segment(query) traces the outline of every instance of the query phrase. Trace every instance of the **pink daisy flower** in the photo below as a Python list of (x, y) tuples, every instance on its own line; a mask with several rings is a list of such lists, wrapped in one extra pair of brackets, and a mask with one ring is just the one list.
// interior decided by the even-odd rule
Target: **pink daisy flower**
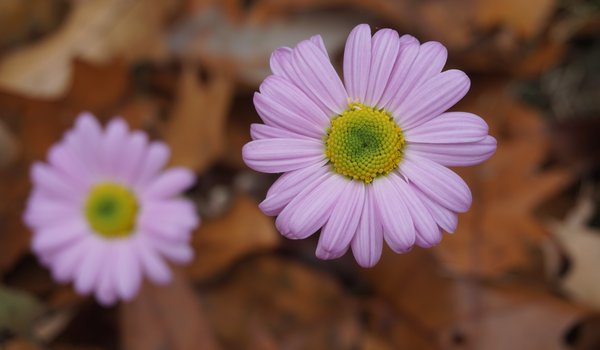
[(33, 231), (32, 248), (42, 263), (50, 268), (55, 279), (60, 282), (73, 281), (76, 291), (83, 295), (94, 293), (101, 304), (112, 304), (118, 299), (131, 300), (138, 292), (143, 276), (158, 284), (168, 283), (172, 275), (165, 261), (187, 263), (194, 257), (189, 243), (192, 230), (200, 223), (193, 204), (178, 195), (195, 181), (194, 173), (184, 167), (162, 171), (169, 157), (169, 148), (163, 142), (149, 142), (146, 134), (139, 131), (130, 132), (126, 123), (121, 118), (113, 119), (104, 131), (92, 115), (84, 113), (79, 116), (73, 129), (66, 132), (64, 139), (49, 150), (48, 163), (34, 163), (31, 169), (33, 188), (24, 217), (25, 222)]
[(322, 40), (318, 35), (301, 42), (293, 49), (285, 47), (275, 50), (271, 57), (272, 76), (267, 77), (254, 97), (255, 106), (264, 124), (251, 125), (252, 141), (243, 147), (245, 163), (254, 170), (270, 173), (284, 173), (271, 187), (260, 207), (266, 214), (276, 216), (277, 229), (289, 239), (303, 239), (321, 229), (316, 255), (324, 260), (340, 257), (350, 248), (360, 266), (371, 267), (379, 261), (384, 240), (396, 253), (408, 252), (413, 246), (430, 247), (440, 242), (443, 230), (453, 233), (457, 224), (457, 214), (469, 210), (472, 199), (468, 185), (446, 166), (466, 166), (479, 163), (490, 157), (496, 149), (496, 140), (488, 134), (488, 126), (479, 116), (465, 112), (445, 112), (466, 94), (470, 86), (469, 78), (460, 70), (443, 71), (448, 51), (438, 42), (419, 43), (414, 37), (407, 35), (400, 37), (396, 31), (389, 29), (378, 30), (372, 37), (369, 26), (361, 24), (350, 33), (345, 48), (343, 68), (344, 82), (338, 76), (329, 59)]

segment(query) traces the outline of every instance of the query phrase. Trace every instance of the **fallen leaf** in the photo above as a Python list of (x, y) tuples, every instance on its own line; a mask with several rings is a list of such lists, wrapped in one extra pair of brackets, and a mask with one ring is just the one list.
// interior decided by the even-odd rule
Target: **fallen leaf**
[(205, 280), (215, 276), (226, 269), (234, 262), (249, 254), (272, 249), (278, 245), (280, 241), (279, 234), (275, 229), (273, 220), (265, 215), (259, 210), (255, 201), (240, 194), (235, 200), (227, 213), (220, 217), (203, 222), (193, 236), (193, 243), (196, 253), (196, 258), (187, 268), (188, 273), (194, 280)]
[(0, 286), (0, 329), (10, 331), (25, 336), (30, 335), (34, 320), (43, 313), (44, 307), (42, 303), (33, 296), (15, 289), (11, 289), (6, 287)]
[(189, 350), (202, 349), (211, 350), (220, 348), (214, 338), (211, 330), (204, 317), (198, 294), (194, 290), (182, 271), (175, 270), (172, 282), (165, 286), (153, 286), (146, 283), (136, 298), (131, 303), (122, 303), (120, 311), (120, 320), (122, 332), (122, 348), (130, 350), (159, 350), (163, 349), (178, 350)]
[(163, 138), (169, 145), (171, 149), (171, 165), (185, 166), (198, 172), (202, 172), (212, 164), (223, 153), (225, 146), (225, 140), (226, 118), (232, 97), (233, 83), (228, 74), (222, 71), (216, 72), (211, 81), (205, 84), (198, 80), (198, 73), (195, 66), (185, 66), (180, 80), (175, 105), (164, 131)]
[[(570, 262), (570, 268), (557, 279), (562, 289), (574, 299), (594, 307), (600, 310), (600, 278), (597, 267), (600, 262), (600, 230), (590, 227), (588, 223), (594, 213), (597, 203), (594, 199), (594, 190), (589, 187), (583, 190), (576, 205), (563, 221), (553, 221), (549, 223), (549, 228), (562, 249), (563, 253)], [(552, 271), (555, 278), (559, 271)]]
[(458, 273), (489, 277), (497, 277), (516, 270), (527, 270), (536, 265), (534, 250), (538, 244), (548, 237), (548, 232), (533, 211), (552, 196), (572, 183), (574, 174), (565, 168), (542, 169), (542, 165), (548, 157), (550, 141), (543, 121), (536, 110), (526, 106), (510, 95), (510, 85), (505, 82), (496, 82), (481, 86), (475, 83), (471, 94), (458, 109), (476, 113), (484, 118), (490, 125), (491, 134), (497, 137), (498, 149), (490, 159), (478, 166), (457, 169), (457, 173), (465, 179), (473, 193), (473, 206), (468, 212), (459, 216), (459, 225), (455, 234), (445, 236), (443, 242), (433, 250), (448, 269)]
[(166, 52), (162, 39), (165, 22), (176, 7), (177, 2), (165, 0), (88, 0), (74, 2), (72, 10), (62, 27), (54, 33), (40, 41), (6, 56), (0, 62), (0, 88), (28, 96), (55, 98), (64, 95), (72, 74), (71, 63), (76, 57), (97, 64), (105, 63), (116, 58), (122, 58), (129, 62), (142, 58), (157, 58), (164, 57)]

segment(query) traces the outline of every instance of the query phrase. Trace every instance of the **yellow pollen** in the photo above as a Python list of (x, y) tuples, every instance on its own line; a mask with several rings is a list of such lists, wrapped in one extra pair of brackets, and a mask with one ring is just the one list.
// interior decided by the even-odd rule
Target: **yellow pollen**
[(331, 124), (324, 139), (325, 145), (325, 154), (328, 158), (334, 171), (355, 180), (360, 180), (366, 183), (371, 183), (377, 176), (384, 176), (396, 169), (402, 158), (405, 140), (401, 129), (386, 110), (371, 107), (358, 103), (351, 103), (349, 108), (340, 115), (332, 119)]
[(98, 234), (106, 238), (117, 238), (129, 236), (133, 233), (138, 209), (138, 203), (134, 194), (128, 189), (120, 184), (108, 182), (104, 182), (96, 185), (92, 188), (88, 196), (84, 209), (86, 217), (92, 229)]

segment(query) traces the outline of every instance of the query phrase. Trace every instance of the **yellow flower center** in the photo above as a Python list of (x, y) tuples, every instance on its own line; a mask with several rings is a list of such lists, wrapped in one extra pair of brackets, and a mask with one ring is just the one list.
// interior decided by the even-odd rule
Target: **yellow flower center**
[(387, 111), (366, 106), (359, 103), (352, 103), (349, 109), (333, 119), (325, 137), (325, 154), (330, 161), (334, 171), (345, 176), (368, 183), (372, 182), (374, 178), (386, 175), (396, 169), (401, 160), (405, 141), (402, 131)]
[(84, 209), (87, 220), (94, 231), (98, 234), (106, 238), (115, 238), (126, 237), (133, 233), (138, 209), (138, 203), (134, 194), (127, 188), (119, 184), (109, 182), (105, 182), (96, 185), (92, 188), (86, 201)]

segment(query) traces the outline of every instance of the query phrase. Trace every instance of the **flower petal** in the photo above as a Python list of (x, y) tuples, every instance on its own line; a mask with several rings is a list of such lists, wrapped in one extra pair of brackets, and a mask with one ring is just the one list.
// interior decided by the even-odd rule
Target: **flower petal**
[(392, 113), (398, 121), (399, 125), (404, 131), (427, 122), (433, 118), (437, 117), (462, 99), (469, 89), (470, 85), (470, 81), (464, 72), (457, 70), (449, 70), (435, 76), (422, 85), (411, 92), (406, 98)]
[(273, 74), (285, 77), (291, 79), (294, 77), (289, 74), (291, 70), (292, 49), (288, 47), (280, 47), (273, 51), (270, 58), (270, 64), (271, 70)]
[(34, 235), (32, 239), (32, 250), (38, 254), (50, 251), (60, 250), (73, 243), (74, 242), (84, 238), (89, 234), (87, 225), (81, 218), (77, 216), (62, 224), (39, 229)]
[(464, 112), (447, 112), (425, 123), (410, 129), (405, 130), (405, 137), (408, 142), (433, 143), (459, 143), (476, 142), (485, 138), (488, 134), (488, 125), (484, 120), (475, 114)]
[(290, 171), (312, 165), (324, 159), (323, 143), (319, 141), (294, 139), (265, 139), (252, 141), (244, 145), (242, 152), (245, 163), (254, 170), (269, 173), (277, 173)]
[(409, 43), (404, 54), (407, 59), (403, 61), (401, 56), (399, 62), (398, 73), (390, 82), (390, 90), (395, 92), (394, 96), (386, 95), (385, 103), (390, 111), (396, 111), (404, 101), (413, 91), (421, 86), (440, 73), (442, 70), (447, 58), (447, 50), (443, 45), (437, 42), (428, 42), (418, 46), (418, 52), (415, 53), (415, 49), (414, 42), (417, 40), (409, 36), (404, 36), (400, 39)]
[(138, 169), (138, 175), (135, 186), (138, 189), (142, 188), (150, 181), (154, 179), (157, 174), (166, 164), (170, 156), (170, 149), (165, 143), (156, 141), (150, 143), (145, 154), (145, 156)]
[(383, 94), (386, 88), (397, 58), (400, 46), (398, 33), (394, 30), (390, 29), (381, 29), (374, 34), (372, 44), (372, 51), (370, 69), (367, 91), (365, 101), (367, 105), (373, 106), (377, 105)]
[(187, 243), (181, 244), (176, 244), (172, 243), (166, 244), (163, 242), (159, 242), (157, 241), (155, 245), (156, 250), (165, 257), (171, 261), (180, 264), (184, 264), (188, 263), (193, 260), (194, 256), (194, 252), (192, 248)]
[(493, 136), (488, 136), (478, 142), (466, 143), (434, 144), (432, 143), (412, 143), (408, 145), (407, 150), (414, 154), (434, 161), (439, 164), (446, 166), (468, 166), (478, 164), (486, 160), (493, 155), (496, 149), (496, 140)]
[(360, 215), (360, 222), (351, 243), (352, 250), (355, 258), (358, 264), (363, 267), (373, 267), (379, 260), (381, 256), (383, 247), (383, 228), (378, 218), (374, 195), (370, 187), (365, 194), (365, 201), (362, 212)]
[[(418, 40), (409, 35), (403, 35), (399, 40), (399, 47), (398, 56), (393, 67), (387, 86), (381, 98), (378, 103), (378, 107), (383, 108), (389, 111), (395, 110), (400, 103), (413, 88), (413, 84), (407, 78), (410, 73), (413, 63), (419, 52), (420, 45)], [(413, 81), (417, 78), (414, 76)]]
[(109, 249), (105, 255), (105, 260), (104, 265), (100, 272), (99, 281), (98, 285), (96, 289), (96, 297), (100, 304), (104, 306), (109, 306), (115, 303), (117, 299), (117, 293), (114, 272), (118, 267), (113, 266), (116, 262), (116, 251)]
[(164, 261), (154, 249), (149, 239), (148, 240), (141, 231), (136, 240), (135, 248), (143, 270), (150, 280), (154, 283), (162, 285), (169, 283), (171, 279), (171, 273), (168, 267)]
[(411, 185), (414, 191), (421, 194), (420, 197), (423, 203), (427, 208), (439, 227), (449, 233), (453, 233), (456, 229), (458, 224), (458, 217), (456, 213), (442, 206), (431, 199), (427, 196), (422, 193), (419, 189)]
[(85, 191), (92, 182), (92, 179), (87, 168), (70, 151), (68, 147), (62, 143), (52, 146), (48, 153), (48, 161), (60, 176), (66, 178), (70, 184), (77, 187), (79, 191)]
[(293, 53), (293, 67), (300, 80), (302, 89), (314, 101), (319, 101), (322, 105), (326, 107), (325, 111), (329, 114), (341, 114), (346, 108), (348, 104), (348, 97), (345, 89), (340, 79), (328, 58), (315, 44), (310, 41), (304, 41), (299, 43)]
[(302, 239), (311, 235), (324, 225), (329, 218), (332, 209), (347, 182), (346, 179), (336, 174), (328, 174), (314, 187), (310, 186), (305, 189), (292, 200), (282, 211), (276, 220), (276, 225), (279, 231), (285, 236), (291, 239)]
[(119, 164), (126, 146), (128, 138), (128, 127), (126, 122), (121, 118), (116, 118), (111, 120), (108, 124), (104, 135), (102, 149), (102, 160), (104, 165), (103, 174), (113, 177), (121, 178), (122, 174)]
[(365, 101), (370, 72), (371, 58), (371, 33), (370, 26), (366, 24), (360, 24), (353, 29), (349, 35), (346, 43), (344, 55), (343, 71), (345, 84), (349, 97), (353, 101)]
[(31, 175), (32, 181), (36, 187), (36, 189), (56, 199), (62, 199), (70, 203), (74, 203), (77, 205), (82, 204), (85, 194), (83, 189), (74, 188), (67, 180), (52, 167), (40, 162), (35, 162), (31, 168)]
[(146, 134), (142, 132), (136, 131), (131, 133), (126, 142), (126, 147), (121, 151), (123, 152), (119, 166), (122, 168), (120, 173), (125, 184), (130, 185), (134, 185), (142, 162), (144, 159), (148, 146), (148, 138)]
[(277, 127), (283, 129), (315, 139), (319, 139), (325, 134), (325, 128), (320, 126), (309, 120), (307, 118), (304, 114), (298, 114), (282, 105), (279, 101), (260, 93), (255, 93), (253, 101), (256, 109), (259, 115), (265, 124)]
[(92, 239), (95, 241), (89, 243), (89, 247), (84, 255), (82, 260), (78, 264), (78, 268), (74, 286), (76, 290), (79, 294), (86, 295), (90, 293), (98, 284), (101, 270), (105, 268), (104, 264), (105, 260), (105, 253), (107, 250), (107, 244), (99, 239), (89, 237), (88, 239)]
[(131, 245), (136, 243), (133, 241), (128, 242), (117, 242), (114, 248), (116, 253), (115, 260), (115, 264), (117, 268), (112, 271), (116, 276), (116, 290), (118, 294), (123, 300), (128, 301), (132, 300), (136, 296), (141, 284), (141, 268), (140, 263), (135, 253), (135, 249)]
[(406, 252), (411, 249), (415, 242), (415, 229), (412, 218), (405, 202), (404, 203), (403, 195), (388, 177), (381, 177), (372, 182), (372, 188), (379, 218), (383, 227), (385, 240), (393, 251), (400, 253)]
[(62, 283), (65, 283), (71, 280), (75, 279), (75, 274), (77, 269), (88, 249), (88, 244), (90, 240), (82, 239), (73, 242), (67, 247), (54, 254), (51, 262), (52, 268), (52, 274), (55, 280)]
[(264, 201), (259, 204), (259, 208), (267, 215), (274, 216), (278, 215), (284, 207), (288, 205), (292, 199), (298, 195), (303, 190), (314, 183), (316, 184), (318, 179), (324, 176), (330, 170), (324, 165), (327, 161), (323, 160), (310, 166), (285, 173), (276, 180), (269, 190)]
[(328, 115), (314, 103), (311, 99), (307, 97), (303, 91), (286, 79), (276, 75), (271, 75), (264, 80), (260, 87), (260, 92), (279, 104), (284, 108), (292, 113), (290, 117), (297, 117), (307, 123), (315, 124), (312, 128), (317, 130), (316, 136), (319, 137), (323, 134), (330, 121)]
[(402, 178), (398, 174), (393, 173), (389, 174), (390, 179), (402, 194), (405, 200), (416, 230), (416, 243), (423, 247), (430, 247), (439, 243), (442, 237), (440, 231), (436, 222), (425, 205), (423, 203), (419, 195), (421, 192), (415, 192), (412, 187)]
[(185, 190), (191, 187), (195, 181), (195, 174), (187, 168), (183, 167), (175, 167), (164, 171), (152, 181), (148, 183), (147, 187), (141, 193), (144, 200), (151, 198), (169, 198), (180, 194)]
[(273, 138), (280, 138), (303, 139), (310, 139), (309, 137), (295, 133), (291, 131), (277, 127), (264, 124), (254, 123), (250, 127), (250, 132), (252, 140), (268, 139)]
[(401, 164), (400, 170), (408, 179), (411, 182), (425, 194), (438, 203), (453, 211), (460, 212), (466, 212), (470, 207), (472, 200), (471, 193), (467, 185), (462, 178), (449, 169), (432, 161), (414, 154), (414, 153), (406, 153), (405, 158)]
[(328, 53), (321, 35), (316, 35), (312, 36), (309, 40), (314, 44), (328, 57)]
[(348, 180), (338, 199), (338, 204), (334, 206), (329, 219), (321, 231), (316, 253), (317, 257), (324, 259), (332, 259), (340, 257), (346, 252), (351, 241), (357, 229), (365, 200), (365, 184), (361, 181), (356, 181)]

